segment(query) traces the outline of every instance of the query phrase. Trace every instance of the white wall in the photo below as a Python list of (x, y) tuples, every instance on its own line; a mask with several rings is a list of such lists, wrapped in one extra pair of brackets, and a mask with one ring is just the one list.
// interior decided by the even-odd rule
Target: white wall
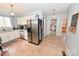
[(75, 33), (71, 33), (73, 32), (69, 31), (69, 28), (71, 24), (72, 15), (79, 12), (79, 4), (73, 4), (69, 9), (69, 14), (68, 25), (68, 29), (66, 42), (67, 46), (69, 50), (69, 53), (72, 55), (79, 55), (79, 21), (78, 19), (77, 28), (77, 32)]
[(47, 25), (46, 28), (46, 35), (49, 35), (50, 33), (50, 22), (51, 16), (47, 16), (46, 25)]
[(45, 15), (43, 15), (44, 19), (44, 38), (46, 36), (47, 30), (47, 16)]
[(18, 17), (28, 16), (26, 17), (30, 16), (29, 17), (34, 15), (34, 18), (36, 14), (37, 16), (39, 13), (39, 18), (42, 19), (43, 17), (43, 12), (40, 10), (36, 10), (36, 11), (25, 13), (24, 13)]
[(10, 17), (11, 21), (12, 27), (18, 27), (17, 21), (17, 17), (16, 16), (12, 16)]
[(26, 20), (29, 19), (36, 19), (36, 15), (39, 15), (39, 18), (42, 19), (43, 19), (42, 11), (39, 10), (37, 11), (26, 13), (24, 14), (19, 17), (17, 17), (17, 23), (20, 24), (26, 24), (27, 23)]
[[(68, 14), (66, 13), (62, 13), (60, 14), (56, 14), (57, 21), (56, 26), (56, 35), (58, 36), (62, 36), (61, 29), (62, 27), (63, 17), (68, 17)], [(51, 34), (50, 33), (50, 25), (52, 17), (51, 15), (49, 16), (47, 16), (47, 35)]]
[(57, 16), (57, 20), (56, 29), (56, 35), (58, 36), (62, 36), (62, 30), (63, 18), (68, 18), (68, 13), (64, 13), (56, 15)]

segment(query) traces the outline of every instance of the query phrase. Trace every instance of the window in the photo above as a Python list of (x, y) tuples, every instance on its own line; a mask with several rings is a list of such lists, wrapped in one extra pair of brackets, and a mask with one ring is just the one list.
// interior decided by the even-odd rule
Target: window
[(0, 16), (0, 27), (4, 27), (4, 23), (3, 18), (4, 17)]
[(0, 27), (12, 27), (11, 22), (9, 17), (6, 17), (0, 16)]
[(4, 23), (5, 27), (11, 27), (11, 25), (12, 27), (11, 22), (9, 17), (4, 17)]

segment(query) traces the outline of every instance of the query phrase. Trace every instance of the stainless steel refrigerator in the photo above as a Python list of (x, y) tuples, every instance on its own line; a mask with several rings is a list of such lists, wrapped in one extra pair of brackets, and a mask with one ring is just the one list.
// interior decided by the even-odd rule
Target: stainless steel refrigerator
[(29, 35), (30, 33), (29, 38), (29, 40), (28, 41), (34, 44), (39, 45), (41, 43), (42, 39), (42, 33), (43, 35), (42, 31), (43, 32), (42, 20), (38, 18), (39, 19), (32, 19), (30, 23), (30, 30)]

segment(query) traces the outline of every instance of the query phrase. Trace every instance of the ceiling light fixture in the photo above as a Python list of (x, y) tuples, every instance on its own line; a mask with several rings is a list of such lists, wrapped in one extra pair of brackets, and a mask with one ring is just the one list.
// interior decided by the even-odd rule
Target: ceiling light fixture
[(53, 9), (53, 14), (52, 18), (55, 19), (56, 19), (55, 13), (55, 9)]
[(13, 8), (14, 5), (13, 4), (9, 5), (11, 6), (11, 13), (10, 13), (13, 17), (15, 14)]

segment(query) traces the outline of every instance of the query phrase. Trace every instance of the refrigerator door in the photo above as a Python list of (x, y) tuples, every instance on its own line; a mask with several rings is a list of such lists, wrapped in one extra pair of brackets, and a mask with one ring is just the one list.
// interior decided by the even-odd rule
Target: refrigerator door
[(38, 35), (38, 21), (39, 20), (36, 19), (32, 20), (32, 26), (31, 24), (32, 30), (32, 43), (39, 44)]
[(28, 20), (27, 28), (28, 34), (28, 42), (30, 42), (31, 44), (32, 40), (32, 20)]
[[(38, 19), (38, 40), (41, 41), (42, 39), (42, 20)], [(39, 43), (40, 43), (40, 42), (39, 41)]]

